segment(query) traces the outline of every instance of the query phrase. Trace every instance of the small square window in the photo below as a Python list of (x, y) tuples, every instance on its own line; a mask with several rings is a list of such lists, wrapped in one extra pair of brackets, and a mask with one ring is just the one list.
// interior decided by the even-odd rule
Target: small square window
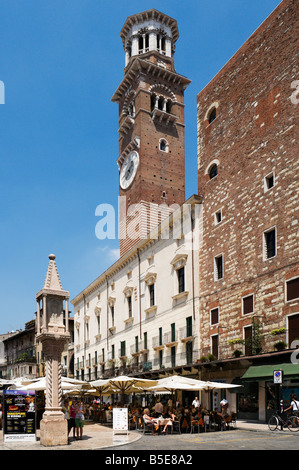
[(286, 301), (290, 301), (299, 298), (299, 277), (297, 277), (286, 282)]
[(214, 258), (214, 278), (215, 280), (219, 280), (223, 278), (223, 257), (224, 256), (220, 255)]
[(264, 260), (270, 259), (276, 256), (276, 228), (272, 228), (267, 231), (264, 232), (263, 237), (263, 256)]
[(266, 176), (264, 180), (264, 188), (265, 192), (269, 190), (274, 187), (275, 181), (274, 172), (272, 172)]
[(248, 295), (250, 296), (247, 296), (242, 299), (242, 303), (243, 315), (246, 315), (254, 312), (254, 300), (253, 295)]
[(218, 210), (220, 211), (216, 211), (214, 215), (214, 219), (215, 225), (218, 225), (222, 220), (222, 210)]

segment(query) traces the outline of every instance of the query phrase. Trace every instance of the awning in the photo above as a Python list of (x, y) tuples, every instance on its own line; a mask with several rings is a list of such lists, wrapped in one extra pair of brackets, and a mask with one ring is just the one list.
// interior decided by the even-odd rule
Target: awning
[(299, 364), (285, 363), (281, 364), (267, 365), (254, 366), (250, 366), (243, 376), (241, 378), (242, 380), (253, 381), (262, 381), (273, 380), (273, 372), (276, 370), (283, 370), (283, 377), (294, 378), (299, 378)]

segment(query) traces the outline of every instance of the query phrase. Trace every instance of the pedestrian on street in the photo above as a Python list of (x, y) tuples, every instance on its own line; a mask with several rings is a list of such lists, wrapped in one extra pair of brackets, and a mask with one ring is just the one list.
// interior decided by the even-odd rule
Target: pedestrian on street
[(200, 404), (198, 398), (199, 397), (195, 397), (195, 398), (192, 403), (192, 405), (194, 408), (198, 408)]
[(77, 401), (75, 406), (76, 414), (75, 420), (76, 428), (77, 439), (81, 439), (83, 438), (84, 418), (85, 413), (85, 409), (84, 405), (82, 401)]

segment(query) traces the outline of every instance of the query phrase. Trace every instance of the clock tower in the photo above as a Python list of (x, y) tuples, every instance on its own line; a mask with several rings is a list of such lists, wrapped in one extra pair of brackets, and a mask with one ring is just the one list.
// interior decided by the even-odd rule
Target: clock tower
[(191, 81), (177, 73), (174, 66), (174, 58), (175, 44), (179, 36), (177, 22), (154, 8), (127, 18), (120, 34), (125, 52), (124, 78), (111, 99), (119, 105), (119, 156), (117, 160), (119, 172), (120, 218), (120, 253), (122, 257), (139, 239), (143, 238), (176, 208), (185, 202), (185, 155), (184, 132), (184, 91)]

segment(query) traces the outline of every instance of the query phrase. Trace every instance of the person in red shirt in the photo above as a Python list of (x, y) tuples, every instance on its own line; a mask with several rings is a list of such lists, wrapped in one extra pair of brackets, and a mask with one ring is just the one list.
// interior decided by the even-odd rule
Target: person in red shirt
[(75, 407), (73, 402), (72, 402), (69, 408), (70, 417), (69, 420), (69, 424), (68, 435), (73, 427), (73, 435), (74, 439), (76, 437), (75, 433), (76, 427), (75, 423), (76, 411)]

